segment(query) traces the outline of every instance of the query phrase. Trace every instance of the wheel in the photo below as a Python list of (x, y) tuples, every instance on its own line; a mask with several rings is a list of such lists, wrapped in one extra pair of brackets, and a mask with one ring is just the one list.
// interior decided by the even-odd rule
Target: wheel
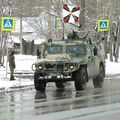
[(39, 91), (45, 91), (46, 87), (46, 82), (43, 80), (41, 80), (39, 79), (40, 73), (35, 72), (34, 75), (34, 85), (36, 90)]
[(58, 89), (64, 89), (65, 85), (64, 87), (63, 81), (56, 81), (55, 84)]
[(82, 67), (74, 73), (73, 78), (75, 81), (74, 80), (75, 85), (75, 89), (78, 91), (83, 90), (85, 90), (86, 86), (86, 82), (88, 81), (87, 78), (88, 80), (86, 69), (85, 67)]
[(95, 78), (93, 78), (93, 84), (95, 88), (102, 88), (104, 80), (105, 75), (104, 66), (102, 65), (100, 65), (99, 69), (99, 73), (97, 77)]

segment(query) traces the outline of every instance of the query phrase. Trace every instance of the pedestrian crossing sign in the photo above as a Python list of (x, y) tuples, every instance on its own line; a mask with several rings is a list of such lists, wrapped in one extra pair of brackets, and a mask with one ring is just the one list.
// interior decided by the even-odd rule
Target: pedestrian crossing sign
[(109, 20), (98, 20), (98, 31), (108, 31), (109, 29)]
[(2, 26), (2, 31), (11, 32), (9, 31), (14, 31), (15, 29), (15, 17), (2, 17), (2, 21), (1, 28)]

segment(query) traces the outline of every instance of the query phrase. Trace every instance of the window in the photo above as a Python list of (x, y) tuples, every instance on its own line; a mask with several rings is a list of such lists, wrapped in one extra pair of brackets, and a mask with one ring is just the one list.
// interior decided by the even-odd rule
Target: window
[(47, 46), (45, 49), (45, 54), (58, 54), (63, 53), (63, 46), (61, 45), (50, 45), (52, 46)]
[(74, 54), (81, 55), (85, 55), (86, 53), (86, 46), (84, 45), (67, 45), (66, 48), (66, 52), (69, 54)]

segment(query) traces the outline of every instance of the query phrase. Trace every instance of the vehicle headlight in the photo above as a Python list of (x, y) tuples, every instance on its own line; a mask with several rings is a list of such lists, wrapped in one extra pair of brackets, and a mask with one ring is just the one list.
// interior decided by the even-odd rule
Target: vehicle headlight
[(78, 64), (76, 63), (67, 64), (69, 63), (66, 64), (64, 70), (65, 68), (65, 71), (69, 70), (76, 69), (78, 68)]
[(43, 69), (43, 65), (35, 65), (36, 70), (38, 71)]
[(74, 68), (74, 65), (70, 65), (69, 68), (72, 69)]
[(43, 66), (41, 65), (39, 65), (37, 66), (36, 67), (37, 70), (42, 70), (43, 68)]
[(38, 68), (41, 69), (44, 67), (41, 65), (39, 65)]

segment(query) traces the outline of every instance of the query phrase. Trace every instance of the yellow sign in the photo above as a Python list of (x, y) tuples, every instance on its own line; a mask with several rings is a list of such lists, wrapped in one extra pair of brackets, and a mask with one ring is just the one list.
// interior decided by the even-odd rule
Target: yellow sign
[(107, 31), (109, 30), (109, 24), (110, 24), (109, 20), (98, 20), (98, 31), (101, 31), (99, 32), (104, 31), (102, 32)]
[(9, 31), (14, 31), (15, 29), (15, 17), (2, 17), (2, 24), (1, 22), (2, 31), (11, 32)]
[(57, 30), (60, 30), (61, 28), (61, 22), (60, 18), (56, 18), (56, 22), (55, 26)]

